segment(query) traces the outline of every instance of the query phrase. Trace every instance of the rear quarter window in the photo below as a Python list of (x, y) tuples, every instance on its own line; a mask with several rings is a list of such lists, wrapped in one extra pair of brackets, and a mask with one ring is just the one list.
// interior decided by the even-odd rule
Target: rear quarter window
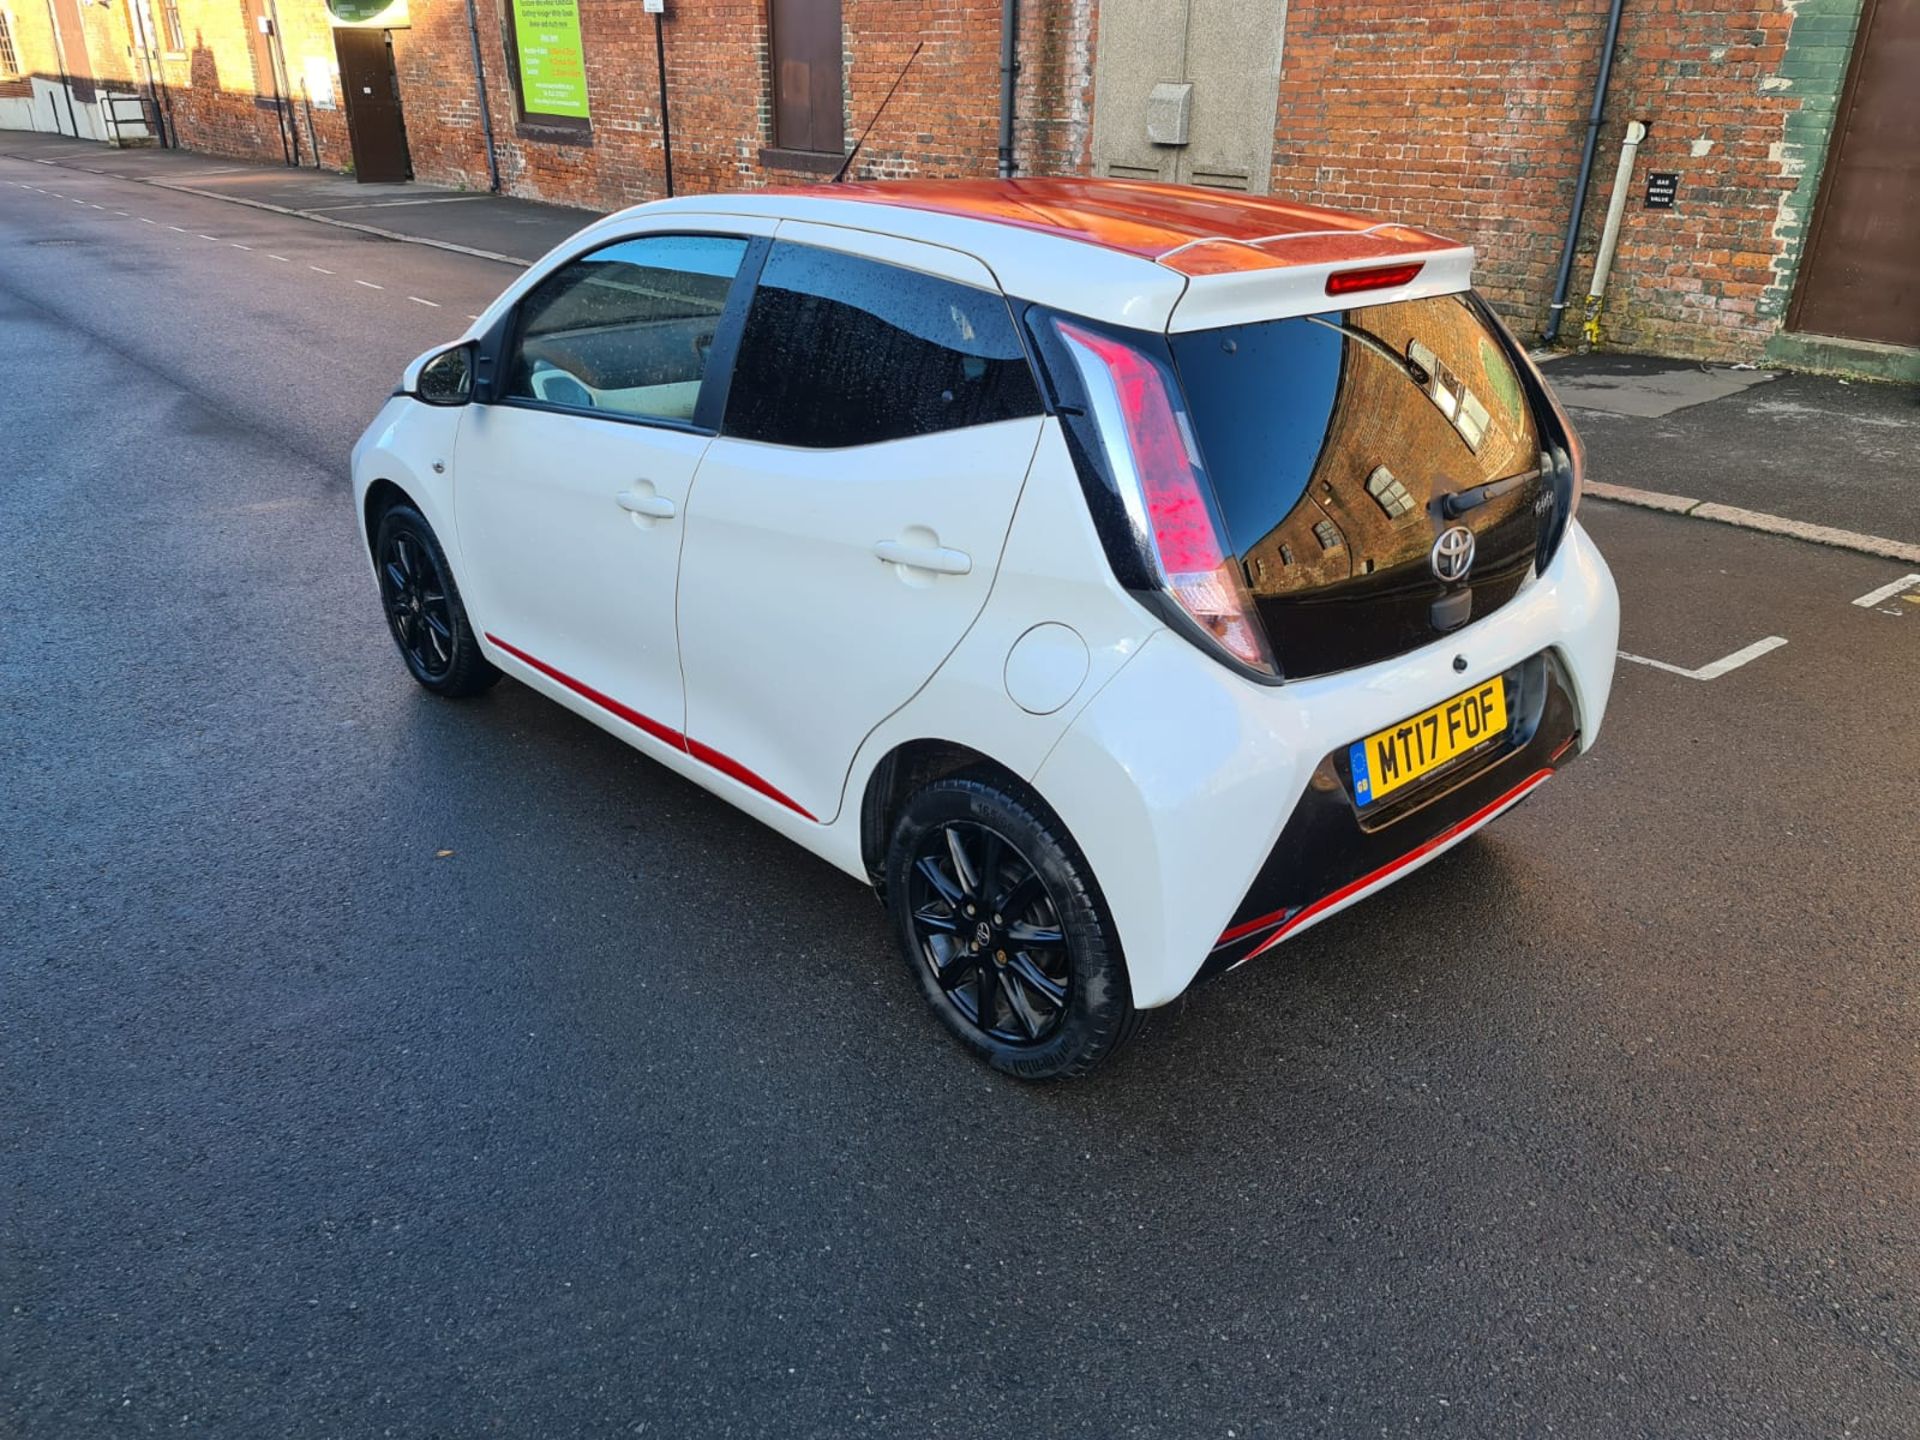
[(739, 346), (723, 427), (724, 433), (746, 440), (813, 448), (837, 448), (864, 445), (1039, 414), (1041, 398), (1003, 296), (842, 252), (780, 241), (773, 246), (761, 274)]

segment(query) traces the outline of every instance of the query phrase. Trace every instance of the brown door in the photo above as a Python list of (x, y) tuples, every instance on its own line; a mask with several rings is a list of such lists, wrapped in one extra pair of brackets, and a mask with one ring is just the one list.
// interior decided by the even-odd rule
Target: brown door
[(340, 29), (334, 31), (357, 181), (366, 182), (400, 182), (412, 178), (397, 79), (388, 32), (378, 29)]
[(64, 70), (72, 99), (83, 104), (92, 103), (95, 98), (92, 69), (86, 41), (79, 0), (53, 0), (56, 13), (61, 65)]
[(839, 155), (844, 147), (844, 96), (842, 74), (842, 17), (840, 0), (770, 0), (770, 37), (773, 77), (774, 143), (777, 148)]
[(1836, 122), (1809, 242), (1789, 320), (1791, 330), (1920, 347), (1920, 80), (1920, 0), (1867, 0)]

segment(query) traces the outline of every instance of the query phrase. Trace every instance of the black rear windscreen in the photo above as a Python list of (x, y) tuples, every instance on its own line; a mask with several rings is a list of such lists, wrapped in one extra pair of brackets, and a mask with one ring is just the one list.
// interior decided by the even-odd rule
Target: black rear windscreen
[(1465, 489), (1535, 467), (1540, 444), (1519, 378), (1497, 340), (1459, 296), (1446, 296), (1176, 335), (1170, 341), (1205, 462), (1236, 553), (1245, 556), (1292, 514), (1311, 484), (1317, 491), (1389, 486), (1375, 471), (1384, 467), (1409, 495), (1429, 495), (1442, 477), (1448, 489)]
[[(1195, 434), (1232, 547), (1282, 668), (1288, 675), (1323, 673), (1404, 653), (1507, 602), (1532, 568), (1540, 534), (1541, 440), (1522, 380), (1502, 340), (1467, 296), (1443, 296), (1174, 335), (1170, 342)], [(1430, 559), (1439, 534), (1456, 524), (1470, 529), (1477, 541), (1469, 575), (1444, 584)]]

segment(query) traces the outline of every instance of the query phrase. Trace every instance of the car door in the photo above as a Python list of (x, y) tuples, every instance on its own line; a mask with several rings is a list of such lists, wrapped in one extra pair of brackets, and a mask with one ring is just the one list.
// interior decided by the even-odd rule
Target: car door
[(689, 749), (809, 820), (835, 817), (853, 754), (869, 731), (919, 689), (957, 644), (985, 603), (1013, 510), (1041, 432), (1042, 402), (1006, 301), (984, 265), (953, 250), (785, 221), (768, 254), (747, 312), (719, 435), (703, 460), (687, 518), (678, 601)]
[(493, 645), (641, 730), (678, 746), (685, 717), (674, 618), (676, 572), (689, 486), (711, 439), (724, 376), (707, 362), (753, 240), (740, 234), (650, 234), (603, 245), (557, 268), (529, 291), (509, 322), (487, 403), (470, 406), (463, 416), (455, 454), (455, 517), (469, 607)]

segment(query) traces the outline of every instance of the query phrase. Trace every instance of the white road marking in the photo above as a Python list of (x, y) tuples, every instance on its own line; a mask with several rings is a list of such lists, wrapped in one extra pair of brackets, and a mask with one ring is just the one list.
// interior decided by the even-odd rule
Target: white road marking
[(267, 258), (283, 263), (291, 263), (287, 257), (269, 252)]
[(220, 243), (220, 237), (198, 232), (195, 232), (199, 238), (205, 239), (215, 243)]
[(356, 278), (355, 283), (365, 287), (380, 290), (385, 288), (381, 285)]
[(115, 210), (117, 211), (112, 212), (121, 217), (129, 217), (129, 212)]
[(232, 248), (237, 248), (250, 251), (253, 247), (237, 242), (228, 242)]
[(335, 272), (320, 266), (310, 264), (308, 268), (319, 273), (330, 275), (334, 274)]
[(141, 223), (145, 223), (151, 225), (155, 225), (158, 223), (146, 217), (136, 217)]
[(466, 317), (472, 320), (477, 320), (481, 317), (476, 314), (471, 314)]
[(412, 302), (435, 308), (439, 308), (439, 303), (419, 297), (411, 295), (407, 297)]
[(1915, 573), (1878, 588), (1852, 601), (1853, 605), (1865, 608), (1872, 608), (1912, 587), (1920, 584), (1920, 573)]
[(1784, 637), (1770, 636), (1698, 669), (1690, 669), (1623, 651), (1618, 652), (1620, 659), (1654, 668), (1697, 681), (1712, 681), (1788, 643)]

